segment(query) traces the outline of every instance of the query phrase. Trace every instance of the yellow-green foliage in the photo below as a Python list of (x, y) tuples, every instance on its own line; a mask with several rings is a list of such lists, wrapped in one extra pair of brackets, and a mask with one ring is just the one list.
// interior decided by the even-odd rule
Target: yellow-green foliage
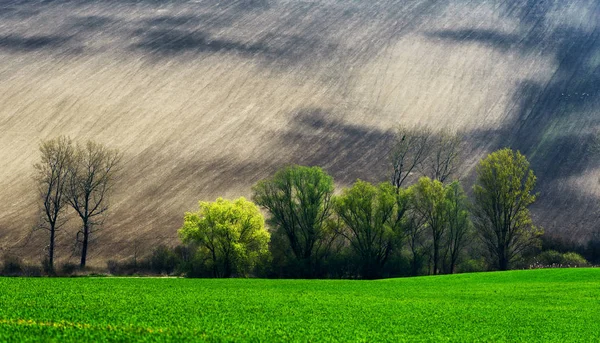
[(458, 256), (463, 246), (470, 226), (465, 195), (459, 183), (455, 182), (445, 186), (442, 182), (425, 177), (421, 177), (417, 183), (409, 188), (412, 195), (412, 207), (417, 218), (428, 230), (432, 239), (433, 256), (433, 273), (437, 274), (442, 266), (443, 258), (446, 254), (449, 260), (446, 268), (448, 272), (453, 272)]
[(561, 253), (557, 251), (552, 250), (548, 250), (539, 254), (535, 259), (537, 263), (543, 266), (551, 266), (574, 267), (581, 267), (589, 265), (588, 261), (583, 257), (581, 255), (574, 252)]
[(268, 253), (268, 244), (270, 240), (270, 234), (265, 228), (264, 218), (256, 205), (242, 197), (234, 201), (219, 198), (214, 202), (199, 202), (199, 211), (186, 213), (184, 219), (184, 225), (179, 231), (180, 238), (185, 242), (195, 242), (199, 244), (201, 250), (209, 261), (215, 277), (228, 277), (235, 273), (246, 275), (259, 259)]
[(477, 167), (477, 181), (473, 188), (475, 199), (473, 211), (476, 226), (491, 254), (497, 261), (497, 267), (502, 270), (507, 269), (510, 261), (517, 257), (524, 249), (536, 243), (539, 236), (543, 233), (541, 229), (533, 225), (528, 207), (537, 199), (533, 191), (536, 182), (536, 178), (525, 156), (508, 148), (492, 153), (482, 160)]

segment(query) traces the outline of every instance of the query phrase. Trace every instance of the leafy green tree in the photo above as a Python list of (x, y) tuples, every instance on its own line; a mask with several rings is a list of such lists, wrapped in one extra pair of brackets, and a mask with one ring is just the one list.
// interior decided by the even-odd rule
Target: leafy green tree
[(267, 209), (270, 214), (270, 221), (275, 228), (276, 234), (286, 238), (278, 241), (285, 242), (286, 247), (282, 247), (291, 257), (299, 268), (302, 277), (314, 277), (323, 259), (329, 252), (336, 236), (328, 224), (332, 211), (332, 196), (334, 189), (333, 179), (319, 167), (291, 166), (277, 171), (274, 176), (260, 181), (253, 188), (253, 200), (259, 205)]
[(230, 277), (234, 272), (245, 276), (264, 255), (268, 254), (268, 245), (270, 238), (269, 232), (265, 229), (264, 220), (259, 208), (253, 203), (242, 197), (234, 201), (219, 198), (214, 202), (199, 202), (199, 211), (185, 213), (183, 226), (179, 231), (179, 235), (184, 243), (196, 242), (210, 263), (214, 277)]
[(512, 262), (524, 250), (539, 243), (539, 236), (544, 232), (539, 228), (534, 226), (528, 208), (536, 199), (536, 195), (532, 193), (536, 182), (536, 178), (525, 156), (518, 152), (506, 148), (490, 154), (480, 162), (476, 169), (477, 177), (476, 183), (473, 188), (475, 201), (473, 208), (473, 218), (475, 227), (499, 270), (507, 270)]
[(393, 249), (400, 247), (403, 221), (407, 206), (407, 198), (405, 190), (396, 194), (396, 188), (387, 182), (376, 187), (368, 182), (358, 180), (352, 187), (343, 191), (341, 195), (335, 198), (335, 211), (342, 223), (339, 233), (349, 241), (352, 249), (359, 259), (361, 266), (361, 276), (368, 279), (376, 278), (381, 276), (381, 272)]
[(465, 247), (468, 241), (471, 236), (472, 224), (469, 217), (468, 202), (464, 191), (459, 182), (455, 181), (445, 187), (447, 206), (447, 231), (444, 244), (445, 248), (444, 259), (447, 265), (445, 269), (447, 273), (453, 274), (460, 254)]
[(72, 162), (74, 154), (74, 147), (71, 140), (66, 137), (59, 137), (42, 142), (39, 149), (41, 154), (41, 161), (33, 166), (36, 170), (35, 178), (38, 188), (38, 192), (42, 205), (42, 222), (40, 227), (48, 231), (50, 235), (48, 249), (47, 266), (51, 274), (54, 270), (54, 261), (55, 239), (57, 233), (67, 220), (64, 214), (68, 204), (65, 195), (67, 189), (67, 185), (69, 168)]
[[(425, 229), (424, 220), (413, 210), (412, 201), (409, 205), (409, 211), (407, 215), (407, 219), (404, 231), (404, 235), (410, 251), (411, 275), (416, 276), (419, 274), (419, 270), (423, 263), (423, 258), (425, 249), (423, 237)], [(412, 198), (412, 188), (407, 188), (408, 193)]]
[(425, 225), (431, 235), (432, 245), (433, 275), (439, 274), (440, 269), (440, 255), (443, 238), (448, 226), (448, 203), (446, 197), (446, 190), (441, 182), (437, 180), (432, 180), (427, 177), (421, 177), (416, 185), (411, 186), (412, 192), (412, 206), (417, 216), (421, 218), (421, 222)]

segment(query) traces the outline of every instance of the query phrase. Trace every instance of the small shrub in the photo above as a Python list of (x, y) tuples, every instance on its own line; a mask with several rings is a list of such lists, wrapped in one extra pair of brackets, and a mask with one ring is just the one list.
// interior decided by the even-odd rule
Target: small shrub
[(572, 266), (581, 267), (588, 266), (589, 264), (587, 260), (584, 257), (577, 253), (573, 252), (569, 252), (564, 254), (563, 255), (563, 264), (569, 266), (574, 267)]
[(205, 257), (200, 253), (198, 251), (198, 245), (193, 243), (183, 245), (179, 245), (173, 249), (179, 261), (175, 270), (175, 274), (191, 278), (195, 278), (210, 277), (212, 272), (207, 266)]
[(64, 262), (66, 263), (61, 264), (58, 269), (59, 270), (59, 274), (63, 276), (71, 276), (75, 274), (79, 269), (79, 265), (71, 262)]
[(14, 255), (7, 254), (3, 256), (2, 267), (1, 274), (8, 276), (17, 276), (23, 274), (24, 265), (21, 259)]
[(178, 265), (176, 274), (183, 275), (189, 278), (207, 278), (212, 276), (212, 270), (208, 267), (205, 259), (200, 254), (196, 254), (195, 256), (188, 261), (183, 261)]
[(32, 277), (41, 277), (42, 275), (42, 267), (37, 265), (25, 265), (22, 267), (22, 271), (21, 276)]
[(162, 274), (172, 274), (177, 266), (179, 261), (178, 257), (173, 250), (166, 246), (162, 245), (156, 247), (149, 259), (150, 270), (155, 273)]
[(557, 251), (553, 250), (548, 250), (541, 253), (537, 256), (535, 260), (540, 264), (544, 266), (551, 266), (555, 265), (556, 266), (561, 265), (563, 261), (563, 257), (562, 254)]
[(107, 269), (110, 274), (115, 275), (119, 275), (120, 270), (120, 266), (118, 261), (112, 260), (108, 260), (107, 263)]
[(569, 252), (562, 254), (556, 251), (552, 250), (548, 250), (541, 253), (535, 258), (533, 263), (531, 267), (534, 268), (562, 267), (579, 267), (588, 266), (589, 264), (587, 260), (579, 254), (574, 252)]
[(140, 273), (149, 273), (149, 262), (145, 260), (138, 261), (138, 260), (132, 258), (121, 262), (115, 260), (111, 260), (107, 261), (107, 269), (110, 275), (116, 275), (127, 275), (125, 276), (134, 275)]
[(479, 259), (467, 259), (456, 266), (456, 272), (459, 273), (464, 273), (483, 272), (489, 269), (483, 257)]
[(53, 276), (54, 274), (55, 276), (55, 271), (54, 266), (51, 266), (48, 257), (46, 257), (42, 259), (41, 263), (41, 267), (44, 274)]

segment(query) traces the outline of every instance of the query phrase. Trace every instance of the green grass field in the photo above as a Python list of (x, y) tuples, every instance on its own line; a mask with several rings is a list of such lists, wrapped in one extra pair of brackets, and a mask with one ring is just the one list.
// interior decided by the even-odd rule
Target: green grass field
[(226, 279), (218, 280), (155, 278), (0, 278), (0, 341), (82, 341), (353, 341), (559, 341), (600, 341), (600, 269), (556, 269), (381, 280), (376, 281)]

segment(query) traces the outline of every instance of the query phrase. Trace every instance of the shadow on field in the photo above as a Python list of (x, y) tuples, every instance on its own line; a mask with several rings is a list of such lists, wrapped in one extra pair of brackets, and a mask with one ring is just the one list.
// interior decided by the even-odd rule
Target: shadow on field
[[(51, 53), (62, 52), (74, 55), (90, 52), (110, 51), (129, 55), (133, 52), (144, 58), (157, 59), (192, 58), (211, 53), (228, 54), (254, 59), (266, 68), (282, 68), (299, 66), (330, 65), (334, 60), (366, 61), (404, 34), (415, 31), (423, 23), (442, 11), (445, 6), (436, 0), (391, 3), (386, 0), (363, 2), (290, 2), (278, 0), (194, 1), (122, 0), (75, 1), (61, 0), (40, 3), (30, 0), (0, 4), (0, 18), (7, 20), (13, 17), (18, 25), (0, 28), (0, 37), (17, 37), (4, 43), (15, 51), (26, 52), (33, 50)], [(33, 42), (19, 42), (18, 37), (30, 35), (32, 28), (38, 29), (50, 38), (68, 36), (82, 47), (78, 50), (66, 45), (64, 41), (38, 39)]]
[(28, 37), (16, 35), (0, 35), (0, 50), (4, 50), (12, 52), (31, 52), (41, 50), (53, 50), (62, 49), (71, 39), (71, 37), (63, 36), (44, 35), (34, 36), (28, 36)]
[(17, 7), (5, 7), (0, 5), (0, 18), (3, 20), (22, 20), (30, 18), (36, 16), (41, 12), (39, 10), (31, 9), (24, 9)]
[(88, 16), (79, 16), (70, 18), (69, 23), (65, 28), (64, 26), (64, 31), (72, 33), (81, 34), (88, 32), (92, 32), (102, 31), (106, 30), (109, 25), (115, 23), (115, 20), (104, 16), (90, 15)]
[(179, 55), (186, 52), (198, 53), (213, 52), (232, 52), (243, 55), (269, 54), (269, 49), (263, 45), (259, 44), (247, 44), (237, 41), (222, 39), (215, 39), (204, 33), (195, 31), (191, 33), (187, 31), (179, 30), (156, 30), (148, 32), (143, 30), (139, 32), (142, 37), (141, 41), (133, 46), (133, 50), (140, 50), (144, 53), (154, 54), (162, 57), (167, 56)]
[(383, 131), (373, 128), (345, 123), (329, 111), (318, 108), (303, 108), (293, 114), (291, 123), (286, 132), (279, 137), (277, 145), (281, 146), (287, 142), (294, 142), (288, 155), (296, 157), (294, 163), (308, 165), (317, 165), (322, 166), (335, 177), (336, 181), (347, 184), (354, 182), (358, 177), (373, 182), (387, 181), (389, 148), (394, 136), (393, 130)]
[[(570, 232), (583, 232), (595, 226), (597, 202), (579, 191), (565, 187), (564, 183), (567, 178), (581, 175), (600, 168), (599, 150), (600, 118), (597, 113), (600, 106), (600, 22), (591, 20), (586, 26), (550, 25), (546, 17), (551, 9), (556, 13), (562, 13), (570, 3), (528, 0), (527, 5), (516, 11), (507, 9), (506, 17), (518, 19), (521, 26), (517, 30), (517, 35), (478, 29), (452, 30), (429, 32), (427, 36), (461, 44), (481, 44), (506, 53), (517, 53), (524, 57), (536, 55), (551, 61), (555, 67), (554, 74), (545, 75), (545, 80), (522, 80), (515, 88), (511, 107), (507, 109), (508, 117), (513, 119), (497, 130), (471, 133), (473, 142), (493, 139), (492, 149), (508, 146), (519, 150), (527, 155), (538, 178), (538, 189), (543, 191), (536, 206), (551, 209), (542, 220), (546, 225), (569, 225)], [(598, 18), (600, 14), (600, 2), (592, 10), (592, 17)], [(570, 220), (573, 218), (586, 218), (581, 220)], [(554, 229), (565, 230), (563, 226)], [(557, 214), (558, 218), (549, 213)]]
[(521, 36), (516, 34), (510, 34), (484, 29), (462, 29), (460, 30), (447, 30), (428, 32), (426, 35), (431, 38), (436, 38), (458, 42), (462, 44), (475, 42), (474, 43), (482, 44), (503, 51), (510, 49), (521, 40)]

